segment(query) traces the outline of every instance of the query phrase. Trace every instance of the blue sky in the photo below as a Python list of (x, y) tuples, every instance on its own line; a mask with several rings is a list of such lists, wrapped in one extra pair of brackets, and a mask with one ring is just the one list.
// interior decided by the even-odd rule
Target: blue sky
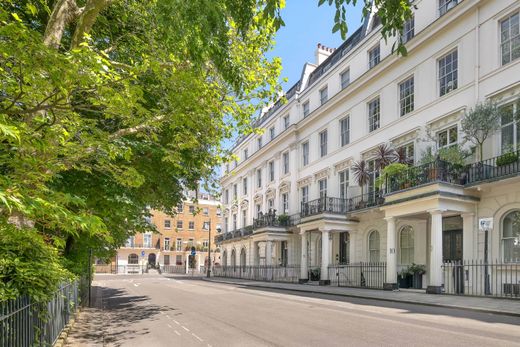
[[(327, 3), (318, 7), (318, 0), (287, 0), (286, 6), (282, 11), (282, 17), (285, 22), (285, 26), (281, 28), (277, 34), (276, 41), (276, 45), (274, 51), (269, 53), (269, 56), (277, 56), (282, 58), (283, 71), (280, 78), (287, 77), (289, 82), (283, 84), (284, 90), (286, 90), (299, 80), (304, 62), (315, 62), (314, 54), (317, 44), (320, 43), (328, 47), (337, 48), (343, 41), (339, 32), (332, 34), (332, 29), (335, 12), (335, 5), (329, 7)], [(361, 13), (363, 1), (358, 1), (357, 7), (350, 7), (347, 13), (347, 21), (349, 29), (349, 33), (353, 33), (361, 24)]]
[[(343, 41), (339, 32), (332, 34), (332, 28), (334, 24), (335, 6), (323, 5), (318, 8), (318, 0), (286, 0), (286, 6), (282, 11), (282, 17), (285, 23), (284, 27), (280, 28), (276, 36), (276, 44), (274, 50), (268, 53), (268, 57), (281, 57), (283, 70), (280, 77), (280, 81), (287, 77), (288, 81), (282, 84), (284, 91), (286, 91), (299, 80), (304, 63), (308, 62), (315, 63), (314, 53), (319, 42), (328, 47), (337, 48)], [(361, 13), (363, 1), (359, 1), (356, 7), (350, 6), (347, 13), (348, 35), (356, 30), (361, 24)], [(223, 146), (227, 149), (233, 146), (234, 140), (223, 141)]]

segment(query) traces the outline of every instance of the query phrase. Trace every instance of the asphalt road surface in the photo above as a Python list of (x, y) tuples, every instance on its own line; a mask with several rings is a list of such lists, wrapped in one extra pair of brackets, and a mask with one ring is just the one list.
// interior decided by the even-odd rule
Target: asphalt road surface
[(99, 275), (94, 282), (97, 308), (82, 313), (69, 338), (69, 346), (202, 346), (206, 347), (229, 346), (520, 346), (520, 317), (505, 316), (461, 310), (324, 295), (257, 289), (209, 282), (176, 276), (145, 275), (141, 276)]

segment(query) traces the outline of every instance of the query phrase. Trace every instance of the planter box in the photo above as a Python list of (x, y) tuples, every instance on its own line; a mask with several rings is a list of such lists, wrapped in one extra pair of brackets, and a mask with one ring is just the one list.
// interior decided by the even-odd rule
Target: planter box
[(421, 274), (414, 274), (412, 278), (413, 286), (414, 289), (422, 289), (422, 283), (423, 275)]
[(399, 288), (411, 288), (413, 285), (413, 276), (411, 275), (407, 275), (403, 277), (404, 276), (399, 275), (398, 278), (398, 284)]

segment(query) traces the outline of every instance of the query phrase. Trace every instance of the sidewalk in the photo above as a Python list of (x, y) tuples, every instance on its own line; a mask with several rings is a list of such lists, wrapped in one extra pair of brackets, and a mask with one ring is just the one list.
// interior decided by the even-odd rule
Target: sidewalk
[(429, 294), (404, 291), (388, 291), (368, 289), (327, 286), (322, 286), (302, 284), (265, 282), (228, 278), (216, 278), (212, 277), (211, 279), (203, 278), (202, 279), (210, 282), (231, 284), (247, 287), (274, 289), (311, 293), (325, 294), (385, 301), (416, 304), (460, 309), (515, 316), (520, 316), (520, 299), (511, 299), (480, 297)]
[(107, 319), (103, 310), (103, 293), (101, 287), (94, 286), (92, 289), (92, 307), (84, 307), (79, 314), (74, 325), (69, 334), (66, 340), (65, 346), (76, 347), (91, 347), (104, 346), (105, 328)]

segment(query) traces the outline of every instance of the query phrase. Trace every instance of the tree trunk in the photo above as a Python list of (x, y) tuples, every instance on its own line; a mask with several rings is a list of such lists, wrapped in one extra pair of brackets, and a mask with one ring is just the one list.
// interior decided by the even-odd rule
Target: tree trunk
[(99, 14), (102, 10), (108, 6), (111, 0), (88, 0), (82, 12), (78, 19), (77, 23), (72, 40), (71, 45), (71, 49), (77, 48), (82, 41), (85, 34), (88, 34), (91, 30)]
[(77, 5), (75, 0), (58, 0), (55, 4), (45, 30), (43, 42), (47, 46), (55, 48), (59, 48), (63, 34), (67, 26), (81, 13), (81, 9)]

